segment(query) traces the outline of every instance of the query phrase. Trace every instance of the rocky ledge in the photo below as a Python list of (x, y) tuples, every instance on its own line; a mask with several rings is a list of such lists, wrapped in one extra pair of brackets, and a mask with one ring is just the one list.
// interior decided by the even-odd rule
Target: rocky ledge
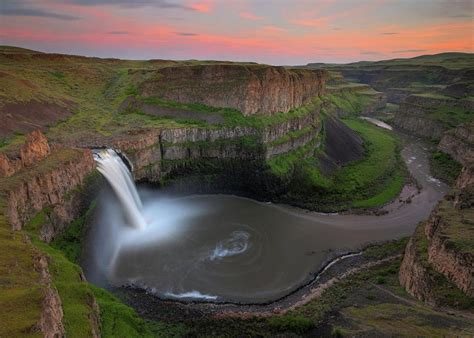
[(0, 192), (5, 199), (7, 207), (6, 212), (8, 220), (14, 230), (19, 230), (33, 216), (47, 206), (49, 211), (50, 224), (41, 230), (42, 240), (49, 241), (58, 232), (80, 215), (82, 199), (77, 193), (79, 188), (83, 185), (88, 175), (94, 170), (95, 166), (91, 151), (86, 149), (50, 147), (47, 140), (41, 132), (35, 131), (28, 135), (25, 143), (20, 149), (20, 154), (18, 158), (12, 159), (3, 153), (2, 172), (4, 177), (0, 179)]
[(474, 225), (471, 220), (474, 219), (474, 171), (472, 167), (465, 167), (458, 179), (453, 190), (437, 207), (426, 222), (420, 224), (407, 245), (404, 258), (399, 273), (400, 282), (410, 294), (421, 300), (435, 304), (443, 305), (442, 294), (451, 288), (457, 288), (469, 297), (474, 297)]
[(474, 163), (474, 121), (463, 125), (456, 128), (445, 133), (442, 138), (437, 148), (443, 152), (444, 152), (449, 154), (460, 163), (464, 165), (468, 165), (470, 163)]
[(244, 115), (261, 114), (270, 115), (279, 112), (285, 112), (308, 103), (313, 97), (322, 93), (327, 72), (320, 70), (292, 69), (262, 65), (221, 64), (223, 65), (201, 65), (181, 67), (168, 67), (157, 70), (148, 71), (143, 82), (139, 86), (140, 95), (145, 98), (154, 97), (186, 104), (193, 103), (199, 103), (214, 107), (233, 108), (241, 111)]

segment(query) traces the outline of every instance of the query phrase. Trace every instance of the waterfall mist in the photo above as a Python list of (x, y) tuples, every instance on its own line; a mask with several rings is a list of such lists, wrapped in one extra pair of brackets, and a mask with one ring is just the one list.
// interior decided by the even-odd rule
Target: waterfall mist
[(163, 298), (212, 301), (227, 301), (243, 303), (267, 302), (282, 297), (312, 279), (315, 273), (339, 253), (352, 252), (367, 242), (388, 240), (411, 234), (417, 223), (427, 217), (439, 198), (444, 194), (444, 189), (430, 179), (428, 162), (421, 148), (412, 146), (402, 153), (411, 171), (424, 185), (424, 190), (409, 203), (383, 216), (340, 214), (327, 215), (307, 212), (229, 195), (199, 195), (180, 197), (165, 195), (158, 189), (136, 188), (131, 174), (119, 155), (112, 150), (105, 150), (94, 154), (99, 170), (109, 182), (98, 196), (94, 222), (88, 232), (83, 249), (82, 265), (88, 281), (103, 287), (135, 286)]
[[(103, 286), (110, 284), (123, 284), (116, 277), (115, 265), (117, 258), (121, 253), (129, 251), (136, 247), (144, 248), (148, 245), (156, 245), (169, 239), (184, 229), (185, 219), (196, 215), (201, 211), (196, 208), (185, 203), (178, 203), (179, 199), (168, 198), (145, 189), (139, 192), (127, 167), (120, 156), (113, 149), (105, 149), (93, 154), (97, 165), (98, 171), (105, 177), (111, 189), (105, 189), (99, 194), (95, 225), (91, 231), (89, 237), (88, 249), (92, 253), (85, 258), (85, 270), (89, 280)], [(129, 282), (135, 282), (132, 277)]]

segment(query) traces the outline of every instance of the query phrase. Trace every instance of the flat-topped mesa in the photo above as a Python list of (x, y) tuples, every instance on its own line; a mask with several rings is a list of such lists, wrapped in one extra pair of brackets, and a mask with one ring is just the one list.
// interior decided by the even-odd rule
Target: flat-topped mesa
[(158, 70), (159, 76), (153, 77), (149, 76), (139, 87), (140, 92), (143, 97), (154, 97), (186, 104), (198, 103), (210, 106), (237, 109), (245, 115), (260, 114), (270, 115), (279, 112), (285, 112), (308, 103), (314, 97), (322, 93), (327, 75), (326, 71), (322, 70), (291, 69), (262, 65), (249, 65), (227, 64), (225, 65), (205, 65), (169, 67)]

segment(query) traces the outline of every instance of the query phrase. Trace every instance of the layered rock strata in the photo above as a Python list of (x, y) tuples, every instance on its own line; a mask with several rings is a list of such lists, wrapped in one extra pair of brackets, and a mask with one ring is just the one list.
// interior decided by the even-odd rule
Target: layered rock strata
[(19, 164), (15, 172), (8, 177), (0, 178), (1, 193), (5, 198), (7, 206), (7, 218), (13, 229), (18, 230), (34, 215), (45, 207), (49, 208), (50, 227), (56, 228), (42, 229), (42, 238), (48, 242), (55, 234), (80, 215), (81, 210), (80, 206), (82, 202), (80, 196), (76, 196), (79, 188), (83, 185), (87, 176), (94, 170), (95, 166), (91, 151), (86, 149), (63, 149), (59, 148), (50, 152), (50, 147), (44, 136), (37, 132), (28, 135), (25, 145), (21, 149), (21, 156), (14, 163)]
[(327, 72), (318, 70), (292, 69), (262, 65), (221, 64), (223, 65), (201, 65), (181, 67), (168, 67), (158, 70), (148, 71), (139, 88), (142, 97), (154, 97), (184, 103), (199, 103), (215, 107), (232, 108), (241, 111), (244, 115), (261, 114), (271, 115), (278, 112), (285, 112), (308, 103), (313, 97), (322, 93)]

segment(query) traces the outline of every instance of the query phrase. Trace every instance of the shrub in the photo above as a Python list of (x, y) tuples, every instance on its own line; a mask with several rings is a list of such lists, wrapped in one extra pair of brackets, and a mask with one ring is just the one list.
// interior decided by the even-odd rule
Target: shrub
[(268, 319), (269, 324), (272, 329), (279, 332), (284, 331), (290, 331), (298, 334), (302, 334), (314, 327), (314, 323), (311, 319), (300, 316), (277, 316)]

